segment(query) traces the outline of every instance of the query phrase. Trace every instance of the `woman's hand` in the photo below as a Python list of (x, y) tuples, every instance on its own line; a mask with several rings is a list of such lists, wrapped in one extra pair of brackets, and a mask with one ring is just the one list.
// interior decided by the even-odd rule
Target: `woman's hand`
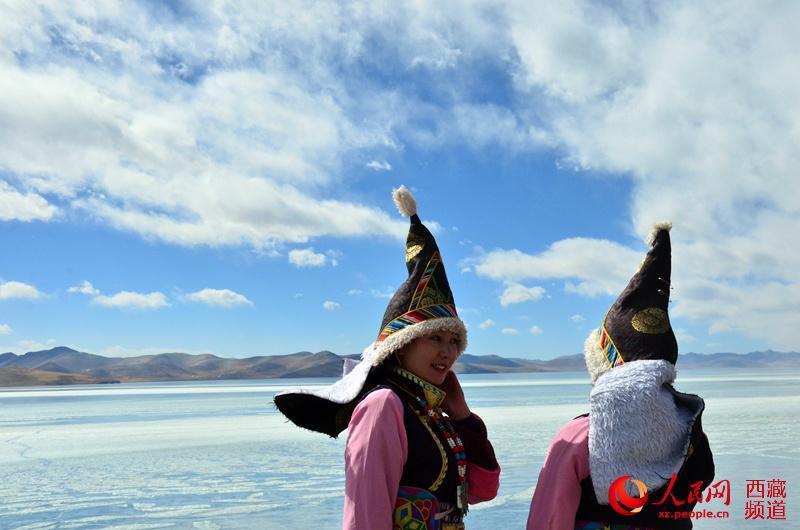
[(466, 402), (462, 388), (455, 374), (451, 369), (447, 374), (443, 383), (440, 388), (447, 394), (442, 406), (445, 413), (451, 418), (455, 420), (462, 420), (470, 416), (471, 412)]

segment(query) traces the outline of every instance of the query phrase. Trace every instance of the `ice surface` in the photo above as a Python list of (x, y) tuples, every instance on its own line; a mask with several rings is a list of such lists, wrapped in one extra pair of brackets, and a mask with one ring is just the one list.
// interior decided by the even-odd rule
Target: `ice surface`
[[(221, 528), (339, 528), (343, 490), (342, 460), (346, 433), (336, 440), (294, 427), (278, 415), (271, 402), (275, 393), (288, 387), (322, 385), (324, 380), (301, 381), (148, 384), (0, 391), (0, 526), (25, 529), (98, 528), (132, 529), (183, 528), (206, 530)], [(730, 521), (696, 521), (695, 529), (765, 528), (743, 520), (745, 480), (779, 478), (788, 480), (787, 523), (769, 521), (769, 529), (798, 528), (800, 473), (796, 420), (800, 411), (800, 374), (784, 373), (774, 378), (752, 373), (730, 371), (718, 374), (680, 374), (677, 388), (706, 397), (704, 426), (715, 454), (718, 479), (728, 478), (734, 486)], [(494, 501), (473, 507), (467, 519), (470, 530), (523, 527), (538, 474), (551, 437), (563, 423), (586, 411), (589, 387), (583, 374), (507, 374), (500, 376), (461, 376), (472, 407), (486, 422), (503, 470), (500, 493)]]

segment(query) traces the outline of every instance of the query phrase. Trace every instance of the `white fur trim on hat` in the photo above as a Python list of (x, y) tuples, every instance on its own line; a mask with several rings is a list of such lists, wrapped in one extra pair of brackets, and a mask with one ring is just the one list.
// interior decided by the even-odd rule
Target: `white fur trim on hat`
[(392, 353), (397, 351), (414, 340), (438, 331), (446, 330), (459, 335), (461, 340), (459, 346), (459, 356), (467, 347), (467, 331), (462, 319), (455, 317), (442, 317), (426, 320), (406, 327), (392, 334), (380, 343), (374, 343), (363, 351), (362, 358), (373, 366), (378, 366)]
[(417, 206), (415, 198), (408, 189), (403, 184), (398, 188), (393, 190), (392, 195), (394, 201), (400, 213), (406, 217), (411, 217), (417, 213)]
[(602, 375), (612, 368), (606, 355), (600, 345), (600, 328), (595, 328), (586, 339), (584, 345), (584, 352), (585, 362), (590, 375), (592, 384)]
[(652, 246), (658, 233), (662, 230), (670, 231), (672, 227), (672, 221), (662, 221), (654, 224), (651, 228), (645, 241), (649, 246)]

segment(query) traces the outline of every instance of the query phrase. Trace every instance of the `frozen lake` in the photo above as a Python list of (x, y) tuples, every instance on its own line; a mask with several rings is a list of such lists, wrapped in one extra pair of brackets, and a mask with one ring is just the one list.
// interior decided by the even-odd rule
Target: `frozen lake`
[[(161, 383), (0, 389), (0, 527), (5, 529), (94, 528), (137, 529), (174, 528), (338, 528), (341, 517), (344, 435), (335, 440), (288, 425), (271, 404), (274, 393), (291, 387), (328, 384), (328, 379), (282, 380)], [(714, 372), (680, 371), (676, 388), (701, 395), (707, 401), (703, 422), (716, 458), (717, 480), (730, 479), (733, 496), (729, 508), (718, 502), (713, 507), (730, 511), (730, 520), (697, 520), (697, 529), (800, 529), (800, 453), (797, 422), (800, 417), (800, 372), (768, 373), (737, 370)], [(538, 473), (550, 439), (565, 421), (588, 410), (588, 375), (577, 373), (461, 375), (471, 407), (485, 419), (503, 471), (498, 499), (472, 508), (467, 519), (469, 529), (523, 528)], [(744, 521), (746, 480), (786, 479), (787, 521)]]

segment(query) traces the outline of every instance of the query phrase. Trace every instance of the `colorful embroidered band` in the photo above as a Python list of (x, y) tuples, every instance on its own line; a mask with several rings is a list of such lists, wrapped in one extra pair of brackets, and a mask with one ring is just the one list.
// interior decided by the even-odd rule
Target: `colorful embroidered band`
[(433, 305), (411, 311), (396, 318), (387, 324), (381, 332), (377, 339), (377, 343), (380, 343), (393, 334), (407, 327), (424, 321), (438, 318), (457, 317), (456, 307), (451, 304), (441, 304), (439, 305)]
[(617, 349), (610, 337), (607, 333), (604, 324), (601, 328), (601, 332), (599, 342), (601, 348), (604, 352), (609, 363), (612, 368), (623, 365), (624, 361), (621, 354)]
[(436, 252), (430, 259), (422, 276), (417, 285), (409, 307), (409, 311), (415, 310), (418, 307), (432, 275), (434, 271), (441, 261), (440, 252)]

